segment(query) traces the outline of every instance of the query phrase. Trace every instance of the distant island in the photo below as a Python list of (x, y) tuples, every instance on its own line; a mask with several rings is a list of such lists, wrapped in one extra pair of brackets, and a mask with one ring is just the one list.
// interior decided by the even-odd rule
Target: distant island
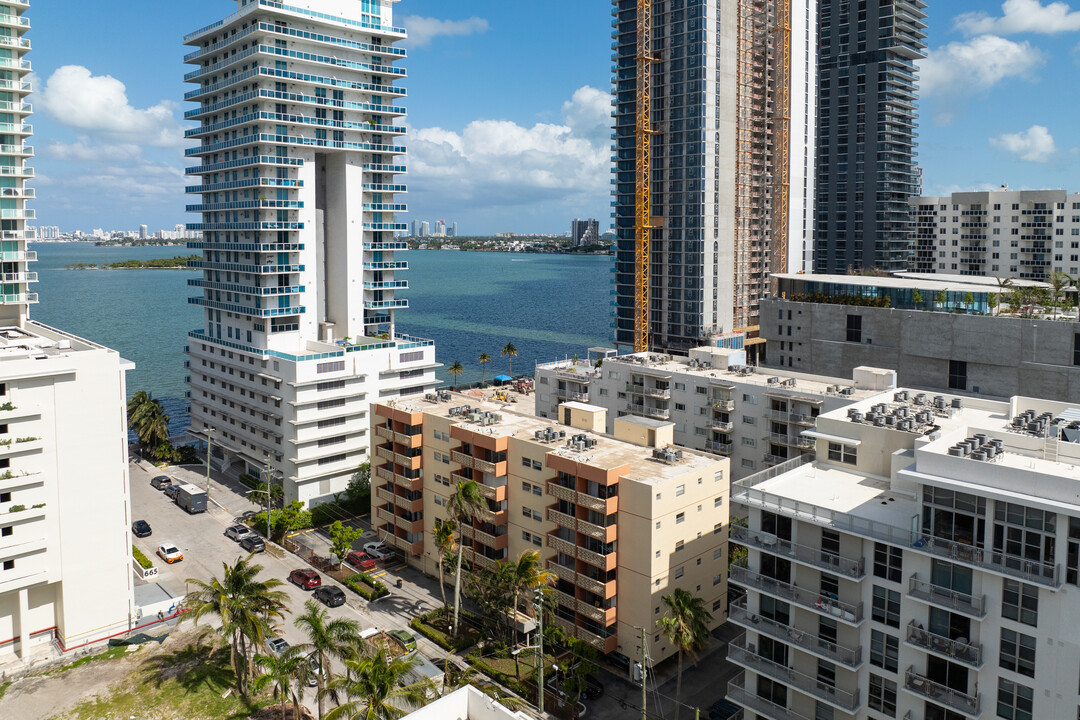
[(188, 269), (188, 261), (194, 261), (203, 259), (201, 255), (190, 255), (167, 258), (140, 260), (126, 260), (117, 262), (97, 264), (87, 263), (76, 263), (67, 265), (66, 269), (85, 270), (112, 269)]
[(562, 254), (588, 254), (613, 255), (614, 240), (582, 246), (576, 246), (567, 238), (554, 236), (534, 235), (514, 235), (512, 236), (494, 236), (425, 237), (407, 236), (395, 238), (395, 242), (405, 242), (410, 249), (449, 250), (479, 252), (508, 252)]
[(182, 246), (186, 245), (187, 240), (168, 240), (149, 238), (143, 239), (126, 238), (122, 239), (97, 240), (94, 244), (101, 247), (114, 247), (118, 246), (129, 247), (156, 246)]

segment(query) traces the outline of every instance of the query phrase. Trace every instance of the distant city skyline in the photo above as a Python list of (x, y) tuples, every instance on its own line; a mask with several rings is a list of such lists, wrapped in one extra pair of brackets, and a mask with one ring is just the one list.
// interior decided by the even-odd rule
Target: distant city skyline
[[(606, 3), (561, 3), (576, 14), (571, 27), (515, 3), (476, 0), (461, 10), (433, 0), (405, 0), (397, 6), (412, 36), (407, 43), (410, 64), (408, 213), (399, 217), (403, 223), (418, 218), (455, 218), (468, 234), (565, 232), (570, 217), (596, 217), (608, 228), (610, 133), (610, 6)], [(193, 0), (180, 4), (156, 4), (150, 17), (141, 2), (116, 0), (109, 13), (75, 0), (57, 0), (35, 6), (33, 60), (37, 197), (32, 203), (41, 224), (63, 228), (136, 227), (168, 228), (187, 220), (183, 150), (197, 143), (183, 138), (185, 106), (180, 39), (142, 45), (133, 64), (129, 45), (93, 41), (109, 34), (143, 38), (149, 26), (187, 28), (196, 17), (218, 16), (236, 4), (230, 0)], [(961, 190), (1077, 188), (1073, 179), (1080, 150), (1080, 129), (1066, 119), (1075, 115), (1073, 94), (1052, 89), (1071, 87), (1080, 41), (1080, 2), (956, 0), (929, 6), (928, 59), (920, 63), (919, 147), (924, 194), (938, 196)], [(473, 87), (452, 80), (473, 73), (487, 80)]]

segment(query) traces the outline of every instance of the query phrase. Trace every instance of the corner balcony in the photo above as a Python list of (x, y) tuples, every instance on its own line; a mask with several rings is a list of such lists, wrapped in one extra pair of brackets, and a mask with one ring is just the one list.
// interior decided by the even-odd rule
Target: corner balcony
[(745, 687), (745, 675), (744, 672), (729, 682), (726, 697), (733, 702), (769, 720), (812, 720), (808, 717), (792, 710), (776, 704), (749, 691)]
[(979, 695), (969, 695), (932, 680), (929, 677), (916, 673), (913, 666), (908, 668), (905, 674), (904, 689), (920, 697), (928, 699), (937, 704), (941, 704), (961, 713), (970, 718), (979, 718), (981, 714)]
[(831, 642), (805, 631), (775, 621), (751, 612), (743, 605), (731, 605), (728, 620), (744, 628), (776, 639), (784, 643), (793, 645), (813, 655), (845, 666), (856, 671), (863, 664), (861, 647), (851, 648)]
[(944, 588), (919, 580), (917, 575), (912, 575), (909, 582), (908, 596), (928, 604), (952, 611), (958, 612), (978, 620), (986, 616), (985, 601), (985, 596), (977, 597), (950, 589)]
[(831, 617), (857, 627), (864, 621), (863, 604), (853, 605), (821, 594), (770, 578), (740, 566), (732, 566), (730, 574), (730, 581), (737, 583), (749, 590), (754, 590), (791, 603), (825, 616)]
[(670, 418), (670, 410), (664, 408), (648, 407), (640, 405), (630, 404), (627, 409), (632, 414), (666, 420)]
[(753, 531), (742, 525), (731, 525), (729, 538), (738, 543), (775, 555), (789, 558), (799, 563), (855, 580), (865, 577), (865, 564), (863, 558), (847, 558), (824, 551), (820, 549), (791, 542), (762, 531)]
[(730, 661), (835, 707), (845, 712), (854, 713), (861, 705), (859, 691), (851, 692), (823, 683), (816, 678), (770, 660), (753, 652), (747, 645), (745, 634), (729, 643), (727, 656)]
[(982, 649), (981, 644), (966, 643), (964, 639), (954, 640), (925, 629), (912, 620), (907, 627), (905, 643), (932, 653), (950, 660), (961, 662), (977, 669), (982, 666)]

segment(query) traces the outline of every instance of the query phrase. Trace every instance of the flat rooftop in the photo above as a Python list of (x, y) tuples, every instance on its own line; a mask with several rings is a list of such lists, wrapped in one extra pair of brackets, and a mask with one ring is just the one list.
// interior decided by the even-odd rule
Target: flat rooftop
[[(825, 283), (855, 287), (870, 287), (900, 289), (917, 289), (921, 291), (939, 291), (943, 290), (955, 293), (1000, 293), (997, 283), (993, 277), (981, 278), (969, 276), (905, 273), (892, 276), (868, 276), (837, 274), (821, 274), (777, 273), (770, 276), (775, 279), (813, 283)], [(1046, 287), (1045, 283), (1022, 280), (1013, 280), (1013, 286), (1033, 286)]]
[[(513, 404), (496, 401), (487, 396), (483, 399), (453, 392), (448, 402), (422, 400), (398, 401), (393, 408), (409, 412), (421, 412), (445, 418), (462, 427), (478, 433), (499, 437), (509, 437), (541, 443), (549, 452), (597, 467), (611, 468), (629, 464), (630, 469), (624, 476), (631, 480), (646, 483), (665, 481), (693, 471), (711, 467), (723, 459), (716, 456), (680, 447), (682, 458), (672, 463), (663, 462), (652, 458), (653, 447), (635, 445), (604, 434), (590, 432), (518, 411)], [(469, 406), (472, 412), (497, 414), (500, 419), (490, 425), (469, 421), (467, 416), (452, 414), (450, 410)], [(545, 442), (536, 440), (535, 433), (549, 428), (566, 432), (566, 438)], [(580, 451), (566, 443), (570, 438), (579, 435), (595, 440), (597, 445)]]
[[(998, 426), (1005, 428), (1011, 419), (1009, 402), (976, 398), (968, 396), (939, 393), (903, 388), (897, 388), (893, 390), (864, 393), (855, 403), (819, 415), (818, 430), (839, 434), (829, 430), (822, 430), (821, 420), (849, 422), (849, 413), (854, 410), (865, 415), (875, 406), (885, 404), (889, 412), (905, 406), (912, 413), (922, 410), (930, 410), (933, 416), (932, 425), (936, 425), (943, 434), (958, 429), (973, 426), (983, 427)], [(941, 397), (945, 408), (936, 410), (934, 401)], [(959, 401), (961, 408), (952, 407), (955, 400)], [(906, 400), (896, 399), (906, 392)]]
[(24, 326), (0, 326), (0, 361), (34, 358), (41, 359), (79, 352), (98, 350), (109, 350), (105, 347), (79, 337), (33, 321), (27, 321)]

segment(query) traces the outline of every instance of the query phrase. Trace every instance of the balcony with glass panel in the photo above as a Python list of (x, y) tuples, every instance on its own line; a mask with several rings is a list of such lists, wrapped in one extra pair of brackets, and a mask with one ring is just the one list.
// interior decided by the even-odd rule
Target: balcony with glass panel
[(779, 538), (772, 534), (733, 524), (730, 530), (730, 539), (735, 542), (812, 567), (850, 579), (856, 580), (866, 576), (864, 558), (849, 558), (824, 551), (820, 548), (803, 545)]
[(924, 675), (918, 673), (910, 666), (905, 673), (904, 689), (918, 696), (948, 707), (970, 718), (981, 718), (981, 703), (978, 695), (969, 695), (937, 682)]
[(845, 712), (852, 713), (862, 705), (859, 690), (849, 691), (827, 684), (814, 677), (773, 661), (754, 652), (746, 642), (746, 636), (742, 635), (728, 643), (728, 659), (733, 663), (781, 683), (789, 687), (835, 707)]
[(983, 665), (981, 644), (967, 642), (965, 638), (951, 639), (923, 628), (920, 624), (913, 619), (907, 627), (905, 643), (947, 659), (963, 663), (975, 668), (979, 668)]
[(861, 646), (853, 648), (826, 640), (811, 633), (770, 619), (747, 610), (745, 602), (740, 605), (731, 605), (729, 612), (729, 621), (747, 629), (776, 639), (805, 651), (811, 654), (841, 665), (856, 671), (863, 663)]
[(952, 611), (958, 612), (979, 621), (986, 615), (985, 602), (985, 596), (975, 596), (920, 580), (917, 575), (912, 575), (909, 581), (908, 597), (919, 600), (928, 604)]
[(732, 566), (730, 573), (730, 581), (739, 584), (748, 590), (757, 591), (853, 626), (859, 626), (865, 620), (862, 602), (855, 604), (847, 603), (816, 592), (774, 579), (740, 566)]

